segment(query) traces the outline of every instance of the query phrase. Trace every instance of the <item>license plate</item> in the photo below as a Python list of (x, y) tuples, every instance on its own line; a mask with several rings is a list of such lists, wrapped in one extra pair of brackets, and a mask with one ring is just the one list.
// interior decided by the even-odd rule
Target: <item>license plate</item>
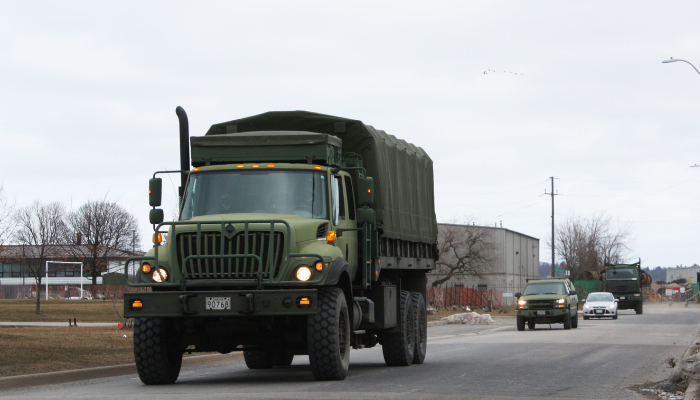
[(546, 311), (537, 311), (537, 315), (546, 315)]
[(230, 297), (207, 297), (205, 307), (206, 310), (231, 310), (231, 304)]
[(620, 297), (620, 300), (624, 300), (627, 298), (623, 296), (624, 297)]
[(603, 310), (596, 310), (596, 314), (602, 314), (603, 312)]

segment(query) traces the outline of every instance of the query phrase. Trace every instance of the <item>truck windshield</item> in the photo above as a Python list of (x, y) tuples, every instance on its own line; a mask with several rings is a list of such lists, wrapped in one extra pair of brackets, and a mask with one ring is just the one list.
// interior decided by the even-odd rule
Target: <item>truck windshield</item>
[(565, 285), (562, 283), (529, 283), (526, 287), (523, 294), (525, 296), (529, 295), (548, 294), (566, 294)]
[(308, 218), (328, 219), (328, 209), (326, 176), (323, 172), (278, 170), (228, 170), (224, 171), (199, 172), (191, 174), (185, 195), (180, 220), (188, 220), (196, 216), (237, 213), (264, 213), (296, 215)]
[(636, 269), (607, 269), (605, 279), (608, 280), (638, 280), (638, 274)]

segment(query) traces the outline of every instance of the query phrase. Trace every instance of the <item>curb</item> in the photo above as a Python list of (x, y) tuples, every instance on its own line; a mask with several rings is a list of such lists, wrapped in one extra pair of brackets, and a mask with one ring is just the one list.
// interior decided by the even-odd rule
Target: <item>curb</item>
[(697, 400), (699, 396), (695, 396), (699, 388), (700, 390), (700, 382), (698, 381), (691, 381), (683, 396), (683, 400)]
[[(123, 364), (121, 365), (81, 369), (35, 374), (13, 376), (0, 378), (0, 390), (14, 389), (29, 386), (34, 386), (61, 383), (134, 374), (137, 373), (135, 364)], [(182, 363), (183, 366), (194, 366), (226, 362), (243, 357), (242, 351), (228, 354), (220, 354), (184, 357)]]

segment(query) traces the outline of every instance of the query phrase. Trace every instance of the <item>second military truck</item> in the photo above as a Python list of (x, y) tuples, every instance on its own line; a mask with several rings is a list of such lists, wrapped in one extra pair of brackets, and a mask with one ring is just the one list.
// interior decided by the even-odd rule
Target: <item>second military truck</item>
[(606, 264), (605, 269), (601, 271), (600, 278), (604, 291), (612, 293), (618, 301), (618, 309), (634, 309), (637, 314), (643, 314), (643, 296), (642, 287), (645, 285), (651, 285), (652, 278), (641, 269), (641, 261), (631, 264)]
[(301, 111), (271, 112), (213, 125), (204, 136), (189, 138), (187, 116), (179, 106), (176, 111), (180, 119), (182, 196), (178, 221), (164, 222), (161, 198), (163, 170), (155, 173), (149, 183), (150, 221), (154, 226), (154, 246), (145, 256), (131, 258), (127, 263), (136, 269), (128, 284), (152, 289), (148, 292), (125, 293), (125, 316), (134, 318), (134, 351), (139, 378), (146, 384), (169, 384), (177, 380), (184, 352), (243, 352), (247, 367), (255, 369), (290, 365), (296, 355), (308, 355), (313, 375), (318, 380), (343, 380), (348, 372), (350, 350), (381, 344), (386, 364), (397, 367), (423, 363), (427, 343), (426, 273), (434, 268), (437, 252), (437, 226), (434, 207), (432, 159), (420, 148), (356, 120)]

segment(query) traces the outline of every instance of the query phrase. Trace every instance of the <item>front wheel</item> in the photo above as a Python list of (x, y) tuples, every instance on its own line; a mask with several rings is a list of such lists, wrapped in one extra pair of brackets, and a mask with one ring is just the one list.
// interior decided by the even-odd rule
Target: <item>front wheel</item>
[(312, 372), (315, 380), (342, 380), (346, 377), (349, 365), (350, 349), (350, 324), (347, 303), (343, 291), (338, 288), (323, 288), (318, 291), (318, 313), (307, 317), (307, 345)]
[(637, 314), (643, 314), (643, 304), (641, 301), (640, 304), (639, 302), (635, 308), (636, 315)]
[(572, 328), (572, 318), (570, 313), (567, 313), (564, 317), (563, 326), (564, 324), (564, 329), (568, 330)]
[(525, 321), (524, 317), (520, 316), (517, 316), (516, 319), (517, 330), (520, 331), (524, 331), (525, 329)]
[(172, 320), (164, 318), (136, 318), (134, 324), (134, 349), (135, 361), (139, 377), (144, 384), (148, 385), (171, 384), (177, 380), (181, 367), (184, 349), (179, 342), (179, 338)]
[(572, 328), (576, 329), (578, 326), (578, 312), (576, 311), (572, 320)]
[(534, 330), (536, 325), (536, 323), (534, 319), (532, 319), (527, 322), (528, 328), (530, 330)]
[(407, 291), (401, 291), (400, 300), (400, 308), (401, 312), (400, 319), (400, 332), (394, 332), (382, 334), (381, 341), (383, 355), (387, 365), (392, 366), (408, 366), (413, 362), (415, 351), (415, 332), (414, 325), (415, 319), (413, 315), (414, 310), (411, 294)]

